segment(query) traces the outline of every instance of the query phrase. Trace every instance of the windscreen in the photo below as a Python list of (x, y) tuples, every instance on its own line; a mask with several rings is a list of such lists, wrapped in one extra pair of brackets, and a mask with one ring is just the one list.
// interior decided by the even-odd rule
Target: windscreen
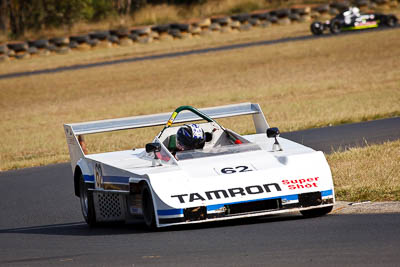
[(228, 145), (210, 148), (211, 149), (200, 149), (184, 151), (180, 151), (176, 153), (176, 159), (179, 160), (197, 159), (198, 158), (209, 157), (223, 155), (239, 153), (261, 150), (261, 148), (256, 144), (248, 143), (246, 144), (238, 144)]

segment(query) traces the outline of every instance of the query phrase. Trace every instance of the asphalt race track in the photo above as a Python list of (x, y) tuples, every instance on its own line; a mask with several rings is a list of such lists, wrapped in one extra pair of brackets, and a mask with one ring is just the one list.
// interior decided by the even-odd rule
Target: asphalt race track
[[(111, 225), (91, 229), (83, 222), (78, 199), (73, 195), (72, 172), (68, 163), (25, 169), (0, 173), (0, 194), (1, 198), (0, 221), (0, 266), (74, 266), (78, 265), (111, 266), (141, 266), (145, 265), (178, 266), (338, 266), (348, 265), (365, 266), (398, 266), (400, 262), (400, 213), (375, 215), (359, 214), (355, 215), (333, 214), (318, 218), (304, 219), (298, 214), (238, 220), (163, 229), (158, 232), (148, 232), (143, 224), (119, 225)], [(400, 117), (382, 120), (302, 131), (284, 134), (315, 148), (321, 148), (328, 153), (333, 149), (365, 144), (365, 140), (369, 143), (378, 143), (388, 140), (400, 139)]]
[(201, 54), (217, 52), (259, 46), (272, 45), (290, 42), (311, 40), (319, 38), (331, 38), (346, 35), (366, 33), (372, 31), (393, 30), (400, 29), (400, 24), (395, 27), (389, 28), (390, 27), (385, 27), (355, 31), (343, 32), (337, 35), (330, 34), (326, 34), (318, 36), (311, 35), (307, 35), (295, 37), (291, 37), (273, 40), (267, 40), (255, 42), (242, 43), (238, 44), (219, 46), (219, 47), (199, 49), (179, 52), (161, 54), (139, 57), (134, 57), (100, 62), (84, 64), (79, 64), (48, 69), (44, 69), (31, 71), (27, 71), (3, 74), (0, 74), (0, 79), (16, 78), (20, 77), (46, 74), (50, 74), (68, 71), (72, 71), (106, 66), (120, 64), (138, 62), (144, 61), (187, 56), (197, 54)]

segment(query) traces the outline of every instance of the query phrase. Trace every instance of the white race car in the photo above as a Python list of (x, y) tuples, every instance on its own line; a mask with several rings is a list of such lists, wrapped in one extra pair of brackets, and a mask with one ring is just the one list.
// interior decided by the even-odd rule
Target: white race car
[[(206, 222), (300, 211), (305, 216), (320, 216), (330, 212), (335, 202), (334, 189), (330, 168), (323, 153), (286, 139), (279, 137), (279, 129), (270, 128), (259, 105), (250, 103), (245, 103), (197, 110), (190, 106), (180, 106), (171, 115), (166, 113), (64, 125), (74, 177), (75, 194), (80, 200), (84, 219), (91, 227), (101, 222), (143, 220), (150, 229), (174, 225)], [(155, 126), (165, 125), (162, 131), (145, 148), (87, 155), (82, 135)], [(205, 146), (201, 149), (175, 151), (177, 130), (181, 127), (175, 124), (200, 121), (199, 125), (205, 133)], [(256, 134), (241, 135), (220, 125), (215, 119), (243, 115), (252, 115)]]

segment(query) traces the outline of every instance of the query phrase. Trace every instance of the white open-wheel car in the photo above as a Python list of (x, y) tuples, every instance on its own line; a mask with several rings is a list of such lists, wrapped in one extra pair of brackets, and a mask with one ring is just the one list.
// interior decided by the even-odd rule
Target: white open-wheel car
[[(251, 103), (243, 103), (202, 109), (198, 110), (190, 106), (181, 106), (171, 114), (167, 113), (71, 124), (64, 125), (73, 173), (75, 194), (80, 200), (84, 219), (91, 226), (104, 222), (117, 221), (130, 222), (137, 219), (143, 220), (149, 228), (154, 228), (174, 225), (206, 222), (300, 211), (305, 216), (317, 216), (329, 213), (332, 209), (335, 201), (333, 183), (330, 169), (323, 153), (280, 137), (278, 128), (270, 128), (259, 105)], [(130, 150), (93, 154), (86, 154), (82, 136), (90, 134), (155, 126), (165, 125), (161, 132), (143, 148)], [(197, 124), (205, 131), (206, 141), (202, 149), (175, 151), (176, 135), (180, 126), (175, 125), (194, 121), (202, 121)], [(255, 126), (255, 134), (241, 135), (220, 125), (215, 119), (243, 115), (251, 115)]]

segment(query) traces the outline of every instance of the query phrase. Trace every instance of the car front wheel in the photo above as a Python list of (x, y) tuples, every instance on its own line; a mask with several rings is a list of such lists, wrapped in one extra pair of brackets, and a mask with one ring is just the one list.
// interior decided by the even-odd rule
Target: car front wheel
[(153, 201), (150, 188), (147, 183), (144, 183), (144, 184), (141, 191), (142, 195), (142, 209), (143, 213), (144, 221), (147, 227), (151, 230), (155, 230), (156, 228), (156, 221)]
[(341, 31), (341, 25), (340, 21), (336, 20), (332, 20), (330, 24), (330, 30), (332, 34), (339, 34)]
[(79, 187), (79, 195), (82, 213), (85, 220), (88, 225), (92, 227), (96, 225), (97, 224), (96, 219), (94, 207), (93, 194), (89, 192), (84, 181), (84, 177), (81, 173)]

